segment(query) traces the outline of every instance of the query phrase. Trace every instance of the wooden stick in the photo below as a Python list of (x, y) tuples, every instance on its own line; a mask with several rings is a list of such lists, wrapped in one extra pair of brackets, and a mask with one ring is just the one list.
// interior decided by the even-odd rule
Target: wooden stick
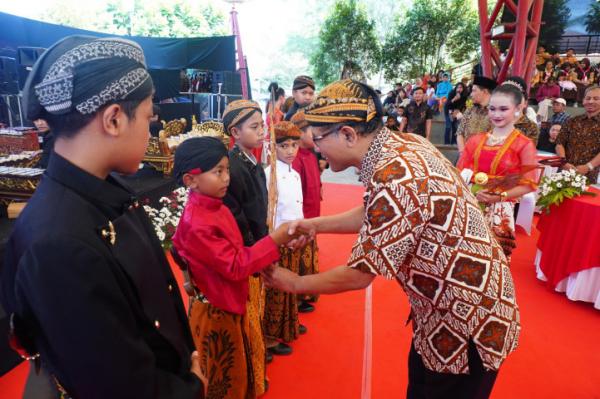
[(268, 208), (267, 225), (270, 232), (274, 231), (278, 197), (276, 166), (276, 140), (274, 128), (274, 121), (273, 117), (274, 113), (275, 95), (275, 88), (274, 85), (271, 89), (271, 96), (270, 106), (268, 111), (269, 125), (269, 133), (270, 137), (269, 139), (270, 157), (269, 161), (270, 167), (270, 177), (268, 191)]

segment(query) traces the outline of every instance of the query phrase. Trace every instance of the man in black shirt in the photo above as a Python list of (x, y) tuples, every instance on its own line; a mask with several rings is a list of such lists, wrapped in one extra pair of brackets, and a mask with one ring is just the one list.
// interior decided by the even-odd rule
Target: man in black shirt
[(406, 116), (402, 120), (400, 131), (417, 134), (430, 140), (433, 114), (430, 108), (424, 100), (424, 90), (420, 87), (418, 87), (413, 90), (413, 100), (406, 108)]

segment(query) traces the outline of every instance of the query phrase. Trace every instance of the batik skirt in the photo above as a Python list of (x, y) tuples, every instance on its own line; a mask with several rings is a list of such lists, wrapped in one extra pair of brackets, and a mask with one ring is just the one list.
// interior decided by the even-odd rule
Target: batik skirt
[[(265, 335), (269, 338), (286, 342), (290, 342), (298, 338), (299, 332), (298, 307), (297, 298), (296, 294), (291, 294), (278, 290), (268, 288), (266, 291), (264, 321), (264, 327)], [(279, 266), (298, 273), (300, 265), (300, 260), (302, 253), (301, 249), (294, 251), (288, 248), (282, 248)]]

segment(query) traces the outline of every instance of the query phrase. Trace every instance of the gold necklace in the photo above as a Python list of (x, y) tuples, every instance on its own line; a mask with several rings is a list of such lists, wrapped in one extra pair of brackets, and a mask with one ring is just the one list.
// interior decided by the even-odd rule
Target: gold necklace
[(501, 144), (507, 139), (508, 135), (504, 136), (497, 137), (490, 133), (488, 137), (487, 142), (489, 146), (497, 146)]

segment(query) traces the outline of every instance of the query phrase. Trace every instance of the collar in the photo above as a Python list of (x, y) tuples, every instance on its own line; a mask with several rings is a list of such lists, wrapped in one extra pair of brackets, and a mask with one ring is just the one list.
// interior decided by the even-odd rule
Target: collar
[(289, 172), (292, 170), (292, 166), (278, 159), (276, 161), (276, 170), (281, 170)]
[(232, 151), (233, 154), (237, 156), (245, 163), (249, 163), (253, 167), (257, 166), (257, 160), (252, 156), (248, 154), (244, 151), (237, 145), (235, 145)]
[(223, 205), (223, 199), (209, 196), (190, 190), (188, 200), (191, 204), (195, 206), (199, 206), (207, 209), (211, 211), (216, 211)]
[(364, 186), (367, 186), (371, 179), (374, 173), (374, 169), (380, 157), (384, 145), (388, 140), (392, 132), (384, 126), (379, 132), (375, 133), (375, 137), (371, 143), (361, 163), (359, 179)]
[(585, 115), (585, 119), (588, 119), (596, 121), (600, 121), (600, 113), (599, 113), (595, 115), (590, 117), (587, 113), (582, 114)]
[(49, 161), (48, 167), (45, 173), (50, 178), (69, 188), (95, 205), (105, 206), (107, 205), (114, 210), (121, 211), (137, 200), (132, 192), (114, 176), (110, 175), (104, 180), (101, 179), (87, 172), (71, 163), (60, 155), (53, 153)]

